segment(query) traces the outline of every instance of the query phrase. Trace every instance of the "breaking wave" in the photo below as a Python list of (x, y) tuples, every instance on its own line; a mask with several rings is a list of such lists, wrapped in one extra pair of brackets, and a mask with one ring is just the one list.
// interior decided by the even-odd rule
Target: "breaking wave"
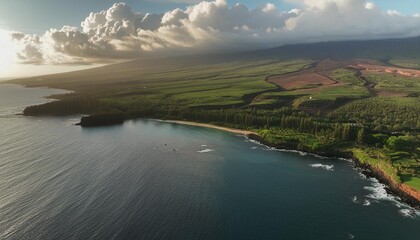
[(368, 179), (372, 182), (372, 185), (370, 186), (365, 186), (364, 189), (370, 191), (371, 193), (367, 195), (368, 198), (376, 200), (383, 200), (394, 201), (398, 199), (394, 196), (390, 194), (386, 191), (386, 185), (380, 183), (377, 179), (373, 178)]
[[(408, 217), (413, 218), (420, 217), (420, 209), (417, 209), (408, 205), (408, 204), (401, 202), (401, 199), (398, 197), (388, 193), (386, 190), (387, 186), (381, 183), (376, 179), (374, 178), (370, 178), (368, 179), (372, 182), (372, 186), (365, 186), (364, 189), (370, 191), (371, 193), (366, 196), (367, 198), (378, 201), (380, 200), (393, 202), (392, 203), (398, 208), (399, 208), (399, 213), (404, 217)], [(368, 199), (369, 204), (370, 206), (370, 202)]]
[(309, 166), (316, 168), (320, 168), (324, 169), (328, 171), (333, 171), (334, 165), (326, 165), (318, 163), (316, 164), (312, 164)]
[(302, 156), (306, 156), (308, 155), (313, 156), (320, 159), (330, 159), (330, 157), (325, 157), (317, 154), (305, 152), (304, 151), (288, 149), (283, 149), (272, 147), (270, 147), (256, 140), (251, 139), (248, 137), (246, 137), (245, 142), (249, 142), (262, 146), (266, 147), (265, 148), (264, 150), (271, 151), (285, 152), (296, 153)]
[(205, 153), (212, 152), (215, 150), (211, 149), (203, 149), (205, 150), (196, 151), (199, 153)]
[(363, 203), (363, 206), (370, 206), (371, 204), (371, 202), (369, 200), (365, 199)]

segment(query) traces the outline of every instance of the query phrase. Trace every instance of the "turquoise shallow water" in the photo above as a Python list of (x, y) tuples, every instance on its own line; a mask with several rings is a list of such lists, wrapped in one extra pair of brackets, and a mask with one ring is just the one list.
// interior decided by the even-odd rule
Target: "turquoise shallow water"
[(83, 129), (73, 125), (80, 116), (60, 118), (30, 118), (17, 115), (25, 106), (46, 101), (40, 98), (58, 91), (49, 89), (28, 89), (13, 85), (0, 85), (0, 239), (216, 239), (417, 239), (420, 234), (420, 216), (415, 211), (384, 192), (384, 187), (372, 179), (367, 179), (355, 171), (351, 162), (335, 159), (323, 159), (300, 153), (276, 151), (247, 140), (242, 136), (211, 129), (164, 123), (148, 120), (127, 121), (123, 126)]

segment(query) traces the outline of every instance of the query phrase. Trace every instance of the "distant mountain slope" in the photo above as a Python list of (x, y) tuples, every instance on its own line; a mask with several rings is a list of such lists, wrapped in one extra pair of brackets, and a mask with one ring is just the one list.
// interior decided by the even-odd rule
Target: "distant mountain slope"
[(221, 62), (260, 59), (276, 59), (283, 60), (287, 59), (306, 58), (318, 59), (331, 58), (341, 59), (358, 58), (365, 58), (385, 61), (392, 58), (420, 58), (420, 36), (416, 37), (397, 39), (373, 40), (347, 41), (337, 41), (302, 44), (290, 44), (279, 47), (260, 50), (249, 51), (236, 53), (218, 54), (183, 56), (164, 58), (135, 60), (130, 62), (116, 65), (114, 66), (132, 68), (140, 65), (157, 64), (155, 63), (166, 64), (185, 64), (190, 65), (219, 63)]
[(277, 48), (255, 51), (239, 54), (239, 56), (268, 57), (268, 56), (277, 57), (281, 59), (296, 58), (338, 58), (342, 59), (355, 58), (367, 58), (379, 60), (385, 60), (396, 57), (413, 58), (420, 58), (420, 36), (417, 37), (398, 39), (373, 40), (355, 41), (320, 42), (320, 43), (301, 44), (285, 45)]
[[(320, 59), (328, 58), (337, 59), (364, 58), (386, 61), (393, 58), (420, 58), (420, 36), (411, 38), (361, 41), (345, 41), (287, 45), (275, 48), (235, 53), (196, 55), (188, 55), (173, 57), (141, 59), (106, 66), (92, 69), (84, 70), (68, 73), (57, 74), (31, 78), (20, 79), (14, 82), (35, 85), (41, 85), (51, 81), (70, 82), (81, 82), (91, 80), (97, 81), (101, 79), (116, 80), (135, 81), (137, 75), (154, 72), (170, 71), (171, 69), (188, 68), (199, 66), (231, 62), (236, 61), (252, 61), (269, 59), (272, 60), (282, 60), (303, 58)], [(37, 80), (38, 84), (33, 84), (33, 80)]]

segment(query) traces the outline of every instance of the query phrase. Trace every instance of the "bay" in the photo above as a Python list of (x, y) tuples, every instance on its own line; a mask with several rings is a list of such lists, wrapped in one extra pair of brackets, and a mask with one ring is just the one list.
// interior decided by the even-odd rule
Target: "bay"
[(49, 101), (41, 97), (65, 91), (42, 88), (26, 88), (15, 85), (0, 84), (0, 239), (227, 239), (416, 239), (420, 234), (420, 214), (385, 192), (384, 187), (374, 179), (367, 179), (355, 170), (352, 162), (331, 158), (322, 158), (297, 152), (280, 151), (260, 145), (241, 136), (213, 129), (180, 125), (149, 120), (137, 120), (127, 121), (121, 126), (103, 127), (84, 129), (74, 125), (81, 116), (59, 117), (26, 117), (18, 114), (27, 106)]

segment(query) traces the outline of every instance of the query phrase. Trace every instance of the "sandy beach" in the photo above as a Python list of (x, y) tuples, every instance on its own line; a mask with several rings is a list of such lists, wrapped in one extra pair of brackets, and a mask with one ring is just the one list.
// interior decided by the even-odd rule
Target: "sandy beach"
[(257, 135), (255, 132), (244, 130), (232, 128), (222, 127), (210, 124), (200, 123), (187, 121), (169, 120), (164, 120), (154, 119), (157, 121), (169, 123), (173, 123), (185, 125), (202, 127), (211, 128), (229, 132), (244, 135), (248, 135), (253, 134)]

